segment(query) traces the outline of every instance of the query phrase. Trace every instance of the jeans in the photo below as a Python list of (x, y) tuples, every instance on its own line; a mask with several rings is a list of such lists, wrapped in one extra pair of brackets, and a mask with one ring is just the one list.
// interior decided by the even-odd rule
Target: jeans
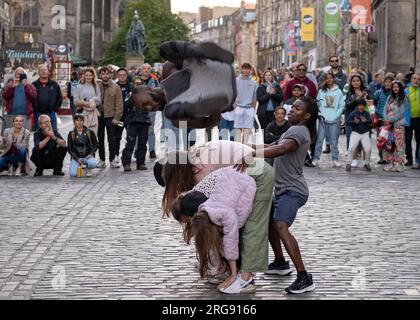
[(369, 132), (362, 134), (356, 132), (352, 132), (350, 139), (349, 149), (348, 151), (347, 160), (347, 164), (351, 164), (356, 147), (357, 149), (360, 143), (361, 143), (366, 154), (366, 164), (370, 164), (371, 150), (371, 142), (369, 134)]
[(148, 137), (149, 135), (148, 142), (149, 152), (156, 151), (156, 141), (155, 132), (156, 112), (149, 112), (149, 114), (148, 114), (151, 121), (151, 124), (148, 129)]
[(413, 153), (412, 146), (413, 130), (416, 142), (416, 147), (415, 151), (416, 161), (418, 163), (420, 163), (420, 118), (411, 118), (411, 123), (410, 127), (405, 127), (405, 141), (406, 149), (405, 147), (407, 161), (412, 163), (413, 161)]
[(98, 127), (99, 152), (100, 161), (105, 161), (105, 129), (106, 127), (108, 141), (109, 153), (109, 159), (111, 163), (115, 158), (116, 153), (115, 130), (116, 126), (112, 124), (113, 118), (108, 118), (98, 117), (99, 124)]
[(18, 153), (17, 154), (12, 156), (8, 153), (4, 156), (0, 158), (0, 170), (6, 170), (8, 169), (10, 165), (17, 166), (20, 164), (24, 164), (26, 161), (27, 150), (25, 149), (18, 149)]
[(235, 136), (234, 121), (231, 121), (224, 119), (222, 116), (219, 127), (220, 128), (219, 135), (219, 140), (226, 140), (235, 141)]
[(127, 142), (122, 154), (122, 161), (123, 165), (131, 165), (131, 159), (137, 140), (136, 157), (137, 165), (144, 165), (146, 156), (147, 148), (147, 144), (149, 129), (147, 125), (139, 123), (132, 123), (127, 126)]
[(44, 150), (37, 150), (35, 147), (32, 152), (31, 160), (39, 170), (48, 169), (54, 169), (54, 172), (61, 172), (62, 170), (64, 158), (66, 158), (67, 148), (58, 147), (51, 153), (46, 154)]
[(322, 149), (325, 137), (328, 137), (331, 144), (332, 158), (333, 161), (338, 161), (339, 157), (338, 144), (340, 132), (340, 121), (332, 124), (326, 123), (324, 125), (320, 123), (318, 126), (318, 135), (315, 150), (315, 154), (314, 158), (318, 160), (321, 158)]
[[(97, 166), (97, 160), (93, 157), (91, 158), (80, 158), (80, 160), (83, 164), (87, 166), (88, 169), (95, 169)], [(71, 160), (69, 170), (69, 176), (72, 177), (77, 177), (77, 170), (79, 166), (79, 164), (76, 160), (72, 159)]]
[(170, 151), (180, 150), (180, 142), (179, 129), (175, 127), (169, 119), (165, 117), (163, 113), (162, 114), (162, 122), (161, 139), (161, 143), (165, 143), (165, 151), (163, 152), (167, 153), (172, 152)]
[[(52, 127), (54, 130), (58, 130), (57, 125), (57, 114), (54, 112), (50, 112), (45, 115), (48, 115), (51, 119), (51, 123)], [(35, 130), (38, 130), (39, 128), (39, 124), (38, 122), (39, 116), (43, 115), (42, 114), (38, 112), (35, 112), (34, 115), (34, 126)]]

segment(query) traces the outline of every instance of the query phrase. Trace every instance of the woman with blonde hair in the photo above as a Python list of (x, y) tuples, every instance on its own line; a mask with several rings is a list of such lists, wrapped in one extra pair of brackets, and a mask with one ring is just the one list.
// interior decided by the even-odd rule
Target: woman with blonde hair
[(97, 76), (94, 68), (89, 67), (85, 69), (79, 85), (77, 86), (74, 98), (74, 102), (78, 113), (82, 113), (84, 117), (85, 121), (85, 126), (92, 131), (97, 135), (98, 131), (98, 118), (100, 114), (99, 111), (102, 101), (102, 96), (100, 88), (97, 81)]

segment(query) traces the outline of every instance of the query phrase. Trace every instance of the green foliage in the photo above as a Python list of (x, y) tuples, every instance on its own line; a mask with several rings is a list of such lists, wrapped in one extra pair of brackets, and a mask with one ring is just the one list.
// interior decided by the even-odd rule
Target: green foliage
[(132, 0), (128, 2), (125, 11), (125, 15), (117, 33), (107, 49), (104, 58), (101, 62), (102, 65), (113, 64), (120, 66), (125, 66), (126, 38), (128, 31), (134, 15), (134, 11), (137, 10), (145, 28), (145, 43), (147, 47), (144, 53), (146, 62), (152, 63), (157, 62), (162, 62), (159, 52), (159, 48), (162, 42), (173, 40), (189, 40), (189, 32), (188, 28), (183, 22), (179, 16), (169, 13), (164, 10), (162, 0)]

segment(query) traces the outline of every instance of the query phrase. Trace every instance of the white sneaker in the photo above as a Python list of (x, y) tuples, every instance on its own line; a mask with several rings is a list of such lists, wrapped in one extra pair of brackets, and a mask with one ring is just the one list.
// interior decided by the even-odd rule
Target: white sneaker
[(93, 176), (92, 171), (91, 169), (86, 169), (86, 173), (85, 176), (88, 177), (92, 177)]
[(412, 168), (413, 169), (420, 169), (420, 163), (415, 163)]
[(117, 159), (114, 159), (111, 163), (111, 168), (120, 168), (120, 163), (115, 160)]
[(22, 170), (20, 166), (18, 166), (17, 170), (16, 168), (15, 176), (17, 177), (21, 177), (22, 175)]
[(220, 289), (220, 292), (227, 294), (232, 294), (249, 293), (254, 292), (256, 288), (254, 280), (251, 276), (250, 280), (246, 281), (242, 280), (242, 279), (239, 273), (236, 279), (229, 287), (224, 289)]
[(8, 171), (8, 176), (13, 176), (14, 175), (13, 166), (14, 165), (10, 165)]
[(312, 161), (312, 163), (316, 168), (318, 166), (319, 162), (319, 160), (315, 159)]
[(353, 160), (351, 164), (352, 169), (353, 168), (357, 168), (358, 166), (359, 161), (357, 160)]
[(366, 162), (367, 161), (362, 160), (359, 160), (358, 162), (358, 166), (359, 168), (363, 168), (365, 166)]
[(340, 168), (342, 165), (339, 161), (335, 160), (333, 162), (333, 167), (336, 168)]
[(404, 172), (405, 170), (405, 169), (404, 165), (400, 164), (398, 164), (395, 166), (395, 170), (398, 172)]
[(120, 156), (115, 156), (114, 162), (115, 161), (121, 165), (121, 161), (119, 157)]
[(385, 165), (383, 170), (387, 172), (395, 172), (396, 170), (396, 169), (393, 164), (387, 164), (389, 165)]
[(101, 168), (102, 169), (106, 167), (106, 165), (104, 161), (100, 160), (99, 160), (97, 164), (97, 168)]

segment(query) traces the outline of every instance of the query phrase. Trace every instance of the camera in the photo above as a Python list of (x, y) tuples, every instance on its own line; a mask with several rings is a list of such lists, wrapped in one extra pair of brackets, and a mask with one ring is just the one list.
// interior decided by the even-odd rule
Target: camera
[(27, 75), (25, 73), (21, 73), (19, 76), (19, 82), (23, 82), (22, 81), (27, 79)]

